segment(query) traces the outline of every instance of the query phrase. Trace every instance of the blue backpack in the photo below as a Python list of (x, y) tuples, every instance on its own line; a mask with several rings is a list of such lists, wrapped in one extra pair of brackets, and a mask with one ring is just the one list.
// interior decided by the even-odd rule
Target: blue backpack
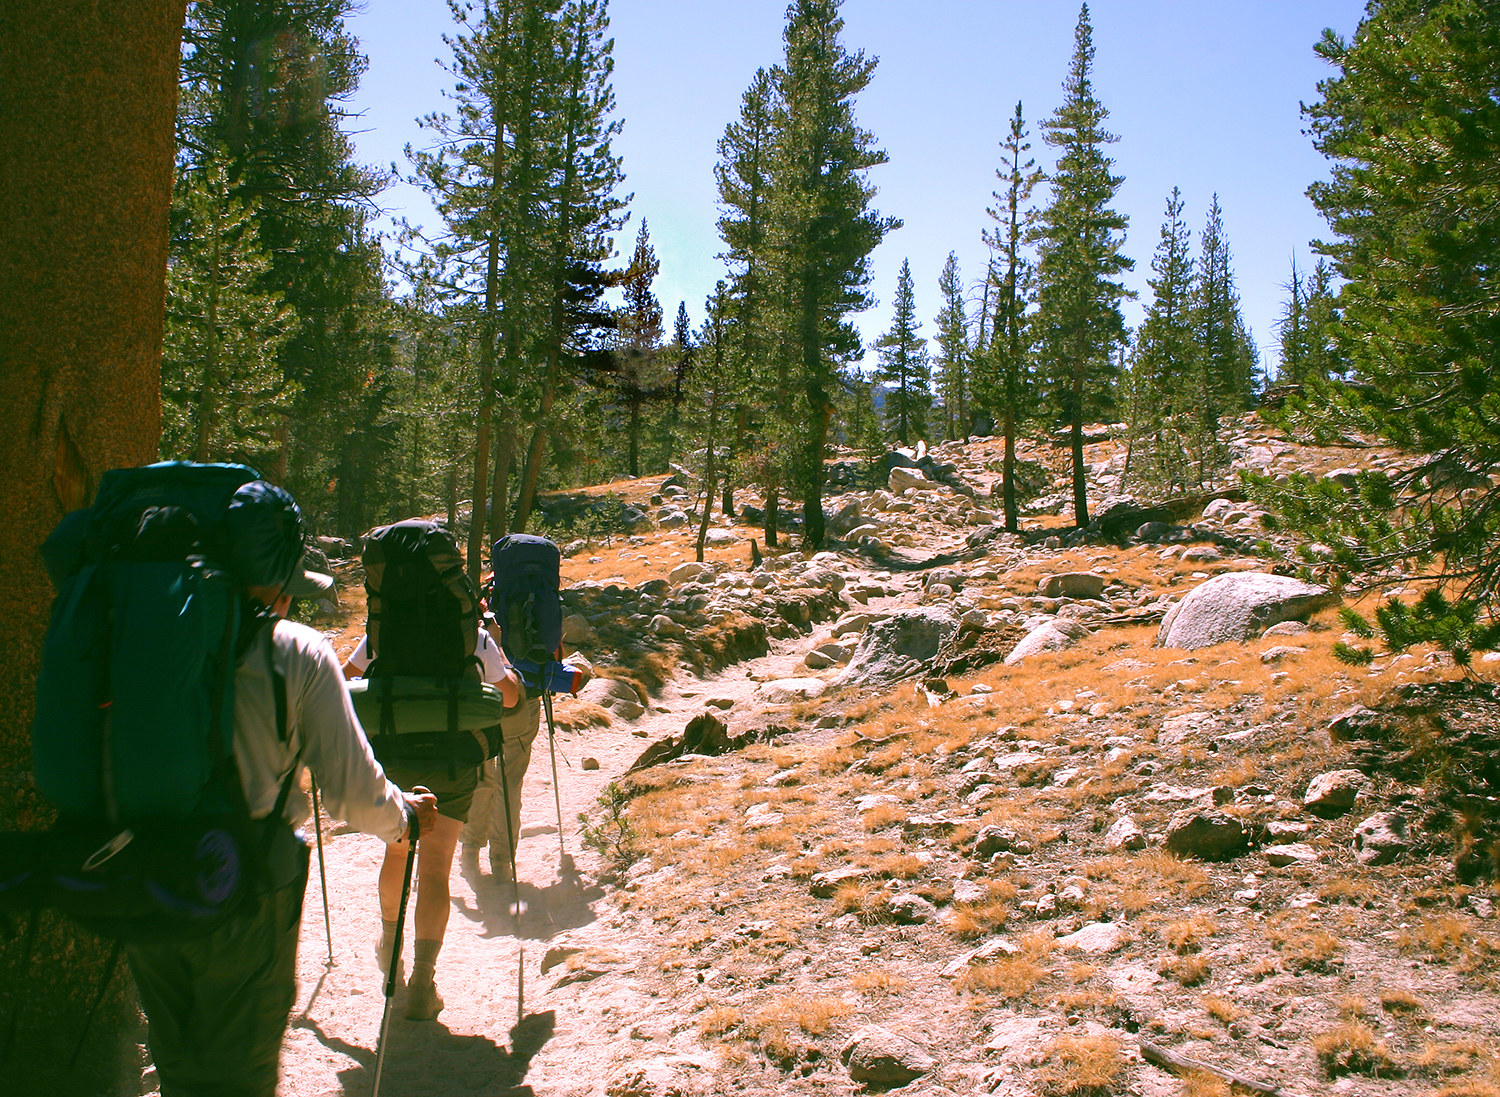
[[(43, 648), (32, 736), (36, 787), (59, 810), (59, 825), (35, 839), (21, 866), (0, 867), (0, 901), (30, 891), (31, 904), (56, 907), (111, 936), (138, 940), (211, 928), (265, 882), (252, 871), (275, 840), (290, 783), (289, 777), (269, 821), (251, 822), (233, 755), (236, 662), (269, 618), (255, 613), (242, 587), (283, 582), (301, 556), (301, 518), (290, 498), (243, 465), (168, 462), (104, 473), (93, 507), (67, 515), (41, 551), (58, 591)], [(278, 719), (285, 735), (285, 687), (277, 690)]]
[(494, 542), (491, 558), (493, 574), (488, 593), (489, 610), (500, 624), (502, 649), (529, 689), (541, 688), (545, 668), (562, 660), (562, 612), (560, 594), (560, 550), (550, 539), (534, 535), (510, 534)]

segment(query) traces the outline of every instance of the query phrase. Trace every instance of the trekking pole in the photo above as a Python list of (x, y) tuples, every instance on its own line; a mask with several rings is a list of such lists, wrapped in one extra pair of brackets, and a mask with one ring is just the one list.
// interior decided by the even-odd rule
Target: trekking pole
[(565, 847), (555, 744), (555, 729), (549, 684), (547, 680), (547, 674), (551, 665), (544, 663), (542, 678), (542, 699), (548, 730), (549, 747), (554, 795), (557, 816), (560, 856), (559, 868), (563, 873), (572, 868)]
[(313, 815), (315, 824), (316, 843), (318, 856), (327, 948), (327, 960), (325, 966), (329, 968), (336, 966), (333, 956), (331, 933), (331, 923), (328, 896), (318, 787), (315, 777), (310, 776)]
[(395, 923), (395, 935), (384, 988), (385, 999), (377, 1048), (376, 1067), (371, 1097), (378, 1097), (382, 1078), (384, 1058), (392, 1004), (400, 965), (401, 945), (419, 834), (419, 827), (415, 809), (408, 807), (408, 836), (409, 846), (403, 878), (400, 900)]
[[(516, 855), (517, 838), (512, 825), (511, 801), (506, 774), (504, 754), (504, 739), (502, 730), (501, 749), (497, 759), (505, 816), (505, 829), (513, 895), (513, 912), (516, 938), (518, 949), (517, 1008), (518, 1025), (524, 1018), (524, 945), (521, 933), (521, 904)], [(491, 866), (493, 872), (493, 860)]]

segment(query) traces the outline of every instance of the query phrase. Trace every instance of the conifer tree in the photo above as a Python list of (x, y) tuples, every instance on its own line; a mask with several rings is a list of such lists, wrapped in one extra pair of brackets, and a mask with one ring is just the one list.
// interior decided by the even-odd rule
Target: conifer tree
[(1116, 278), (1134, 265), (1121, 251), (1128, 218), (1108, 207), (1124, 178), (1112, 174), (1113, 160), (1104, 154), (1104, 146), (1119, 139), (1102, 128), (1109, 113), (1095, 96), (1090, 76), (1094, 54), (1088, 5), (1083, 4), (1076, 27), (1074, 52), (1064, 87), (1064, 102), (1043, 124), (1044, 140), (1060, 152), (1050, 179), (1050, 201), (1037, 218), (1032, 236), (1038, 248), (1036, 333), (1040, 365), (1054, 408), (1070, 434), (1075, 522), (1081, 527), (1088, 524), (1086, 465), (1084, 460), (1083, 425), (1111, 409), (1116, 350), (1126, 340), (1120, 302), (1131, 294)]
[(825, 533), (822, 507), (823, 467), (842, 370), (861, 350), (859, 334), (847, 317), (869, 306), (869, 253), (899, 221), (882, 217), (869, 207), (875, 193), (865, 174), (888, 158), (854, 119), (854, 98), (869, 82), (876, 62), (859, 51), (849, 53), (838, 40), (844, 24), (839, 12), (842, 0), (793, 0), (787, 10), (784, 63), (777, 71), (771, 123), (773, 139), (766, 212), (770, 301), (777, 303), (772, 323), (796, 398), (791, 417), (781, 422), (791, 449), (802, 505), (805, 543), (821, 548)]
[(654, 402), (670, 395), (670, 387), (659, 362), (663, 315), (660, 304), (651, 287), (660, 265), (650, 241), (648, 225), (644, 219), (638, 232), (634, 251), (622, 279), (625, 300), (618, 320), (615, 383), (618, 402), (624, 410), (628, 450), (626, 470), (633, 477), (641, 476), (640, 449), (644, 411)]
[(1289, 296), (1278, 324), (1280, 363), (1278, 380), (1293, 384), (1303, 385), (1342, 376), (1347, 368), (1337, 342), (1338, 309), (1332, 287), (1332, 268), (1321, 256), (1310, 275), (1299, 271), (1294, 257), (1289, 281), (1285, 285)]
[(1319, 382), (1302, 410), (1341, 430), (1367, 432), (1422, 456), (1400, 477), (1367, 471), (1351, 490), (1299, 477), (1284, 491), (1263, 480), (1256, 490), (1272, 498), (1291, 523), (1336, 550), (1335, 569), (1343, 576), (1436, 561), (1460, 603), (1424, 599), (1407, 614), (1387, 605), (1381, 632), (1394, 649), (1426, 631), (1466, 662), (1473, 648), (1464, 619), (1477, 605), (1492, 617), (1500, 587), (1500, 496), (1491, 483), (1500, 466), (1500, 279), (1494, 260), (1500, 235), (1500, 106), (1495, 94), (1495, 58), (1500, 55), (1500, 23), (1489, 0), (1372, 0), (1351, 40), (1326, 30), (1316, 52), (1338, 71), (1318, 86), (1322, 98), (1307, 109), (1314, 146), (1330, 160), (1330, 178), (1308, 189), (1334, 236), (1316, 246), (1331, 258), (1343, 283), (1338, 293), (1338, 342), (1357, 385)]
[(1197, 353), (1191, 312), (1195, 265), (1189, 253), (1190, 232), (1184, 220), (1181, 193), (1176, 186), (1168, 197), (1158, 246), (1152, 261), (1154, 277), (1148, 281), (1154, 296), (1135, 338), (1125, 385), (1130, 441), (1125, 478), (1170, 491), (1186, 488), (1185, 421), (1194, 419), (1190, 383)]
[(1212, 199), (1201, 241), (1201, 253), (1196, 267), (1192, 309), (1195, 350), (1189, 387), (1198, 410), (1197, 430), (1191, 435), (1200, 484), (1207, 480), (1211, 471), (1224, 467), (1229, 457), (1217, 438), (1221, 417), (1249, 408), (1253, 397), (1258, 355), (1244, 325), (1235, 286), (1229, 245), (1223, 229), (1222, 210), (1216, 193)]
[(995, 257), (989, 265), (986, 290), (989, 336), (980, 340), (975, 383), (976, 397), (994, 420), (1003, 437), (1002, 499), (1006, 530), (1018, 531), (1018, 502), (1015, 481), (1017, 432), (1035, 414), (1032, 354), (1032, 328), (1026, 311), (1034, 270), (1022, 251), (1031, 211), (1027, 207), (1033, 188), (1044, 177), (1029, 154), (1030, 145), (1023, 117), (1022, 102), (1018, 101), (1002, 146), (1002, 164), (995, 174), (1005, 185), (1004, 193), (992, 193), (997, 203), (987, 211), (997, 224), (982, 235)]
[(967, 438), (970, 431), (971, 348), (967, 310), (956, 254), (950, 252), (939, 278), (938, 287), (943, 304), (936, 320), (936, 339), (939, 350), (936, 364), (940, 393), (944, 406), (944, 437), (950, 439)]
[(162, 365), (162, 457), (199, 460), (237, 460), (259, 465), (277, 453), (296, 390), (283, 373), (276, 355), (296, 329), (296, 315), (277, 292), (263, 288), (272, 262), (260, 245), (251, 209), (232, 194), (221, 158), (215, 158), (180, 178), (174, 194), (172, 216), (177, 233), (194, 241), (168, 269), (166, 321)]
[[(180, 174), (201, 172), (209, 159), (221, 156), (230, 193), (249, 210), (270, 265), (255, 291), (279, 293), (301, 321), (277, 352), (281, 370), (296, 391), (294, 410), (284, 423), (284, 442), (267, 459), (263, 471), (289, 484), (312, 517), (334, 510), (341, 531), (352, 534), (366, 527), (374, 506), (375, 479), (366, 461), (357, 469), (348, 460), (356, 444), (378, 455), (382, 450), (383, 392), (393, 353), (390, 306), (381, 247), (368, 226), (370, 200), (385, 185), (383, 175), (355, 163), (351, 139), (343, 129), (344, 105), (355, 90), (365, 63), (343, 25), (352, 0), (216, 0), (190, 6), (184, 31), (178, 134)], [(179, 236), (174, 239), (174, 261), (195, 244)]]
[[(735, 481), (749, 469), (741, 467), (752, 451), (769, 449), (773, 441), (763, 430), (764, 421), (789, 419), (791, 395), (785, 374), (786, 357), (768, 353), (773, 341), (767, 338), (769, 249), (766, 212), (773, 141), (772, 110), (776, 91), (772, 73), (760, 68), (742, 97), (739, 119), (729, 124), (718, 144), (719, 159), (715, 167), (721, 212), (717, 225), (726, 250), (721, 254), (729, 269), (723, 325), (723, 367), (734, 380), (726, 395), (727, 442), (722, 474), (722, 506), (726, 515), (734, 515)], [(763, 463), (770, 475), (766, 483), (765, 536), (768, 547), (778, 545), (777, 500), (780, 484), (779, 461), (774, 458)]]
[(914, 286), (909, 261), (904, 259), (898, 275), (891, 328), (877, 343), (881, 364), (876, 377), (886, 385), (885, 416), (887, 429), (902, 446), (910, 445), (914, 440), (927, 438), (927, 419), (932, 403), (926, 341), (917, 334), (921, 325), (915, 318)]

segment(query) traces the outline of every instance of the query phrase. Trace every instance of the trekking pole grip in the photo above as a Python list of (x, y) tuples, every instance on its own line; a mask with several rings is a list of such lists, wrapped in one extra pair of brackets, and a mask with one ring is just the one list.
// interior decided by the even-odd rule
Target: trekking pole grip
[(418, 841), (420, 834), (420, 820), (415, 806), (408, 800), (403, 800), (403, 804), (407, 823), (407, 840), (413, 845)]

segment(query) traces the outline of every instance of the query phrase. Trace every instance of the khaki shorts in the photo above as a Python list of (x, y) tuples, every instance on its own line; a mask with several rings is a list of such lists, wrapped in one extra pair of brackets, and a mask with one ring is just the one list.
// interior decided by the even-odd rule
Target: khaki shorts
[(385, 766), (386, 777), (407, 792), (419, 784), (436, 794), (438, 814), (463, 822), (467, 821), (473, 797), (479, 781), (479, 768), (460, 768), (451, 777), (449, 768), (445, 763), (418, 765), (395, 763)]

